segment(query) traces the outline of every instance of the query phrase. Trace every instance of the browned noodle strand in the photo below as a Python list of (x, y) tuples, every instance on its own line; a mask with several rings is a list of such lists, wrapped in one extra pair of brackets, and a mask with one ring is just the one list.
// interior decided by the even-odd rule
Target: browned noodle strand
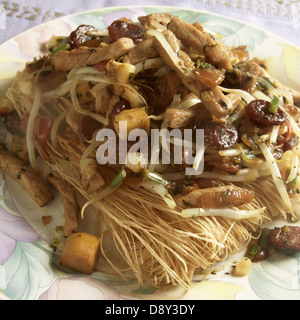
[[(230, 255), (242, 249), (252, 237), (251, 233), (259, 228), (263, 222), (285, 213), (283, 205), (279, 199), (270, 199), (274, 185), (272, 179), (259, 180), (247, 186), (255, 192), (256, 196), (253, 202), (245, 206), (245, 209), (254, 209), (266, 206), (267, 210), (260, 216), (245, 220), (234, 221), (226, 218), (218, 217), (208, 217), (186, 218), (182, 217), (181, 211), (184, 207), (181, 201), (177, 201), (176, 210), (169, 209), (160, 196), (138, 186), (124, 184), (116, 191), (101, 201), (93, 203), (100, 209), (104, 225), (101, 229), (106, 231), (99, 235), (103, 238), (107, 232), (112, 240), (115, 248), (107, 247), (103, 240), (101, 249), (103, 255), (115, 271), (125, 278), (129, 269), (141, 284), (149, 283), (155, 286), (166, 284), (179, 284), (188, 288), (195, 272), (200, 269), (204, 273), (211, 268), (218, 262), (224, 260)], [(90, 202), (93, 198), (84, 193), (81, 187), (79, 170), (80, 160), (85, 146), (74, 142), (67, 136), (58, 136), (58, 150), (50, 149), (50, 165), (68, 181)], [(114, 177), (118, 169), (107, 166), (102, 166), (101, 172), (108, 182)], [(124, 260), (116, 259), (115, 250)]]
[[(122, 255), (140, 282), (147, 280), (156, 285), (168, 283), (185, 285), (189, 284), (196, 269), (200, 268), (204, 270), (208, 269), (218, 261), (224, 260), (228, 255), (241, 249), (241, 244), (245, 244), (251, 238), (250, 231), (256, 230), (267, 217), (257, 217), (247, 221), (233, 221), (224, 218), (210, 217), (203, 217), (187, 219), (166, 208), (164, 203), (158, 196), (139, 189), (133, 189), (127, 186), (122, 186), (117, 193), (111, 195), (104, 201), (97, 204), (104, 215), (104, 220), (112, 234), (115, 243), (118, 249), (126, 248)], [(128, 232), (133, 236), (128, 238)], [(109, 259), (109, 252), (105, 254)], [(115, 269), (119, 268), (114, 264)], [(140, 253), (136, 254), (138, 249)]]
[[(116, 191), (100, 202), (95, 202), (103, 217), (102, 221), (105, 225), (100, 229), (108, 231), (116, 249), (106, 248), (103, 240), (102, 245), (102, 254), (117, 273), (124, 276), (129, 269), (140, 283), (150, 283), (156, 286), (167, 284), (180, 284), (184, 287), (188, 287), (196, 270), (200, 269), (204, 272), (214, 266), (217, 262), (225, 260), (229, 255), (238, 251), (250, 240), (252, 231), (257, 230), (263, 222), (277, 215), (284, 216), (285, 212), (284, 207), (280, 200), (273, 197), (274, 184), (271, 178), (269, 179), (259, 180), (247, 187), (256, 193), (255, 201), (245, 207), (249, 209), (255, 209), (266, 205), (267, 209), (264, 215), (245, 220), (235, 221), (219, 217), (208, 217), (186, 218), (181, 216), (182, 203), (178, 201), (176, 211), (169, 209), (159, 195), (132, 185), (123, 185)], [(94, 199), (82, 190), (80, 178), (80, 161), (86, 147), (70, 134), (65, 134), (57, 136), (57, 150), (49, 145), (50, 160), (49, 165), (55, 170), (59, 172), (64, 179), (68, 181), (89, 201)], [(101, 172), (106, 181), (110, 181), (120, 169), (103, 165)], [(113, 253), (115, 249), (127, 264), (120, 263)], [(103, 238), (105, 234), (99, 234)]]
[[(140, 283), (149, 283), (153, 285), (172, 284), (180, 284), (187, 287), (192, 279), (193, 275), (197, 269), (206, 270), (214, 266), (216, 262), (225, 260), (229, 255), (238, 251), (251, 239), (251, 232), (256, 230), (263, 222), (271, 218), (274, 212), (278, 213), (278, 203), (266, 202), (264, 196), (258, 198), (245, 208), (254, 209), (265, 205), (269, 208), (264, 215), (246, 220), (234, 221), (219, 217), (209, 217), (185, 218), (181, 216), (182, 203), (178, 201), (176, 211), (169, 209), (159, 195), (135, 186), (125, 184), (116, 191), (100, 202), (95, 203), (102, 213), (104, 225), (103, 230), (108, 230), (116, 249), (129, 267), (124, 269), (124, 264), (116, 260), (112, 249), (102, 246), (103, 256), (120, 275), (124, 276), (127, 270), (131, 270)], [(73, 164), (78, 166), (80, 154), (72, 147), (72, 143), (61, 143), (64, 139), (58, 139), (61, 153), (69, 154), (68, 161), (54, 153), (50, 157), (55, 159), (56, 166), (61, 166), (63, 176), (81, 192), (79, 176), (72, 170), (67, 171), (65, 167)], [(109, 177), (114, 175), (111, 167), (102, 167), (102, 176)], [(251, 184), (249, 188), (261, 191), (262, 187), (259, 182)], [(269, 184), (272, 189), (271, 178)], [(85, 195), (89, 201), (92, 199)]]

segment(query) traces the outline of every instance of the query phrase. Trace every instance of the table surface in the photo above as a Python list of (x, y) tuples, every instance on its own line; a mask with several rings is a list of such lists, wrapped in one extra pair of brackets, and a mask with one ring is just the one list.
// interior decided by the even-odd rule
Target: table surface
[(162, 5), (175, 6), (206, 11), (221, 14), (238, 19), (273, 32), (288, 40), (294, 44), (300, 46), (300, 0), (197, 0), (187, 0), (183, 1), (175, 0), (145, 0), (141, 1), (133, 0), (74, 0), (70, 1), (60, 0), (30, 0), (14, 0), (0, 1), (0, 44), (16, 35), (28, 29), (40, 24), (59, 17), (83, 11), (113, 6), (144, 5)]

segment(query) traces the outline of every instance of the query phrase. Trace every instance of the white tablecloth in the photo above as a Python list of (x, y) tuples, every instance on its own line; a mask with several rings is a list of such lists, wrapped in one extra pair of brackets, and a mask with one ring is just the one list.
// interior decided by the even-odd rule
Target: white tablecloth
[(22, 32), (32, 27), (55, 18), (65, 15), (88, 10), (114, 6), (143, 5), (162, 5), (177, 6), (213, 12), (221, 14), (241, 20), (266, 29), (283, 37), (296, 45), (300, 46), (300, 0), (197, 0), (144, 0), (140, 1), (134, 0), (45, 0), (12, 0), (0, 1), (0, 43), (1, 43)]

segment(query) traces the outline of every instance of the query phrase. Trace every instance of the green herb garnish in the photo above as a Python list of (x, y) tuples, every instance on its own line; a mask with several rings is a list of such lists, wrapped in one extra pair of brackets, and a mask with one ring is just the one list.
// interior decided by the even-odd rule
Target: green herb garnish
[(258, 245), (252, 245), (248, 251), (246, 256), (252, 261), (253, 261), (260, 248)]
[(126, 177), (126, 172), (124, 169), (120, 172), (119, 172), (117, 176), (112, 180), (110, 184), (110, 188), (113, 189), (121, 183)]
[(276, 114), (278, 109), (279, 99), (276, 97), (274, 97), (271, 102), (269, 110), (271, 113)]
[(69, 43), (67, 43), (63, 45), (54, 50), (53, 49), (52, 55), (54, 55), (60, 51), (66, 51), (70, 49), (71, 47)]

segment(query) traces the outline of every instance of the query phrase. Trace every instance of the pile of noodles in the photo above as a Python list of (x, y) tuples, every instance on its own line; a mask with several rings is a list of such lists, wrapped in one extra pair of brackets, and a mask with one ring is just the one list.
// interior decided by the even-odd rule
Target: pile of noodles
[[(79, 176), (73, 173), (78, 172), (78, 158), (72, 159), (74, 148), (65, 146), (67, 141), (63, 141), (62, 145), (68, 157), (67, 161), (54, 153), (50, 156), (55, 159), (55, 168), (62, 176), (76, 187), (92, 203), (98, 208), (102, 223), (100, 236), (104, 239), (109, 232), (109, 237), (116, 249), (128, 266), (127, 269), (116, 256), (110, 245), (106, 246), (106, 242), (102, 240), (102, 254), (116, 272), (123, 276), (129, 271), (133, 272), (139, 282), (155, 285), (170, 284), (188, 287), (196, 271), (204, 273), (211, 271), (217, 262), (225, 260), (228, 256), (241, 250), (251, 238), (253, 232), (257, 231), (264, 222), (272, 220), (277, 216), (284, 217), (287, 212), (280, 198), (274, 197), (274, 184), (271, 178), (267, 179), (261, 179), (247, 186), (255, 192), (255, 200), (242, 208), (249, 210), (266, 207), (263, 213), (250, 219), (236, 220), (220, 217), (204, 217), (186, 218), (182, 216), (181, 212), (184, 206), (179, 199), (174, 198), (177, 203), (176, 209), (170, 209), (159, 195), (137, 186), (124, 184), (111, 194), (100, 200), (90, 199), (81, 190)], [(111, 178), (118, 171), (106, 165), (101, 172), (105, 178)]]
[[(277, 217), (285, 217), (286, 211), (280, 197), (274, 197), (274, 184), (272, 178), (260, 179), (246, 187), (255, 191), (255, 200), (242, 208), (249, 210), (266, 207), (265, 212), (250, 219), (236, 220), (220, 217), (204, 217), (186, 218), (182, 216), (181, 212), (184, 207), (181, 200), (174, 198), (177, 203), (176, 209), (170, 209), (159, 195), (135, 185), (123, 184), (117, 190), (100, 200), (90, 198), (82, 191), (79, 173), (79, 158), (81, 154), (78, 147), (69, 143), (66, 139), (58, 137), (59, 153), (53, 152), (50, 157), (56, 161), (51, 165), (85, 197), (98, 209), (102, 219), (101, 233), (98, 235), (102, 237), (101, 245), (102, 254), (116, 272), (123, 276), (129, 271), (133, 272), (139, 282), (155, 285), (172, 284), (180, 284), (184, 287), (188, 287), (196, 271), (204, 273), (211, 271), (217, 262), (224, 261), (228, 256), (241, 250), (248, 242), (264, 222), (272, 220)], [(106, 166), (101, 169), (102, 175), (109, 180), (119, 171), (115, 168)], [(123, 259), (120, 261), (110, 246), (112, 243)], [(111, 240), (107, 246), (104, 240), (108, 232)], [(126, 267), (122, 261), (126, 261)]]
[[(49, 95), (48, 101), (53, 100), (59, 115), (55, 120), (53, 132), (49, 146), (49, 158), (45, 159), (51, 168), (57, 172), (66, 180), (86, 199), (87, 203), (97, 208), (101, 218), (102, 224), (98, 235), (103, 239), (101, 248), (103, 256), (117, 273), (123, 276), (130, 270), (140, 283), (149, 283), (153, 285), (178, 284), (188, 287), (196, 271), (205, 273), (213, 269), (216, 263), (225, 260), (229, 255), (238, 251), (248, 243), (252, 236), (253, 232), (258, 230), (263, 223), (278, 217), (286, 217), (285, 206), (280, 197), (273, 196), (276, 189), (271, 176), (258, 179), (245, 187), (253, 190), (255, 194), (254, 200), (243, 208), (248, 209), (267, 208), (262, 213), (250, 219), (234, 220), (222, 217), (204, 217), (186, 218), (182, 216), (181, 212), (184, 206), (180, 200), (175, 197), (177, 205), (175, 209), (170, 209), (159, 195), (136, 185), (122, 184), (113, 192), (101, 199), (93, 198), (86, 194), (82, 188), (80, 178), (80, 161), (85, 151), (87, 157), (94, 152), (96, 148), (91, 148), (88, 153), (86, 145), (72, 138), (72, 134), (57, 134), (56, 130), (64, 119), (66, 112), (74, 107), (70, 100), (64, 99), (63, 95), (77, 86), (70, 82), (61, 87), (61, 92), (56, 91), (54, 96)], [(8, 94), (20, 116), (27, 112), (47, 114), (48, 110), (44, 108), (45, 98), (35, 91), (31, 99), (19, 91), (18, 83), (33, 76), (23, 73), (18, 76)], [(106, 181), (110, 181), (121, 168), (109, 166), (103, 166), (100, 171)], [(104, 240), (108, 235), (112, 241), (114, 250)], [(81, 109), (79, 113), (85, 114)], [(27, 145), (29, 149), (34, 146)]]

